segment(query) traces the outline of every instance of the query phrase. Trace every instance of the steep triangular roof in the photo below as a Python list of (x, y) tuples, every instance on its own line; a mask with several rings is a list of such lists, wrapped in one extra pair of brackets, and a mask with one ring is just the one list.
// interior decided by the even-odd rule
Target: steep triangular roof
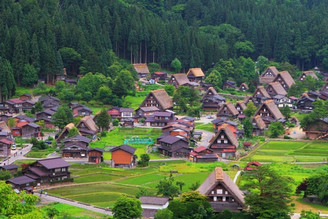
[(173, 78), (171, 77), (175, 78), (175, 80), (178, 84), (179, 86), (190, 83), (190, 82), (186, 74), (182, 73), (176, 73), (178, 74), (174, 74), (170, 77)]
[(230, 192), (239, 204), (244, 205), (244, 203), (245, 203), (243, 194), (236, 184), (232, 181), (230, 177), (223, 171), (222, 167), (216, 167), (215, 169), (201, 185), (197, 190), (198, 191), (202, 194), (205, 195), (209, 195), (214, 188), (219, 184), (221, 185)]
[(264, 122), (260, 116), (261, 115), (258, 115), (253, 118), (255, 123), (256, 123), (257, 127), (262, 130), (266, 128), (266, 126)]
[[(271, 66), (267, 68), (261, 75), (259, 79), (260, 83), (269, 83), (273, 81), (278, 74), (279, 72), (276, 68), (275, 66)], [(271, 76), (267, 76), (268, 72), (270, 72)]]
[(192, 75), (194, 75), (194, 77), (203, 77), (205, 76), (201, 68), (190, 68), (187, 73), (187, 76)]
[(293, 79), (288, 71), (281, 71), (283, 72), (279, 72), (279, 73), (276, 77), (274, 81), (275, 82), (277, 82), (277, 80), (279, 76), (283, 79), (285, 83), (288, 87), (289, 89), (294, 83), (295, 85), (295, 83), (294, 79)]
[(133, 64), (133, 66), (137, 72), (137, 73), (141, 73), (145, 74), (147, 73), (148, 75), (149, 71), (148, 67), (146, 63), (135, 63), (137, 64)]
[(298, 79), (299, 80), (301, 80), (302, 76), (305, 75), (305, 77), (310, 76), (315, 79), (318, 80), (318, 78), (316, 74), (312, 71), (304, 71), (300, 76)]
[(283, 87), (279, 82), (273, 82), (269, 83), (266, 89), (267, 93), (270, 88), (271, 87), (274, 91), (276, 94), (283, 95), (287, 95), (287, 93), (285, 89)]
[(84, 123), (86, 127), (90, 130), (97, 132), (99, 129), (95, 122), (92, 118), (91, 116), (84, 116), (80, 121), (78, 125), (76, 126), (78, 126), (82, 123)]
[(210, 140), (209, 145), (209, 149), (211, 145), (216, 142), (216, 141), (219, 137), (222, 131), (223, 132), (224, 132), (232, 144), (237, 147), (238, 145), (238, 141), (234, 134), (232, 132), (229, 128), (229, 125), (227, 124), (223, 124), (220, 129), (219, 129), (214, 137)]
[(258, 114), (264, 105), (266, 105), (268, 109), (273, 115), (276, 120), (283, 119), (285, 118), (282, 114), (277, 106), (274, 102), (273, 100), (266, 100), (268, 101), (264, 101), (255, 114), (255, 115), (259, 115)]
[[(164, 89), (157, 89), (159, 90), (154, 90), (150, 92), (147, 96), (144, 101), (152, 94), (156, 99), (163, 110), (169, 109), (173, 107), (173, 103), (172, 99), (167, 93)], [(142, 102), (141, 106), (143, 104)]]
[(239, 114), (239, 113), (235, 107), (232, 102), (228, 101), (230, 102), (227, 102), (221, 105), (218, 111), (218, 115), (224, 108), (224, 107), (228, 107), (227, 108), (231, 113), (234, 117), (235, 116)]
[(70, 132), (68, 131), (75, 127), (74, 123), (70, 123), (68, 124), (64, 127), (62, 131), (58, 137), (57, 140), (62, 138), (62, 136), (65, 132), (66, 131)]
[(237, 101), (236, 105), (235, 106), (236, 109), (238, 105), (240, 106), (243, 111), (246, 107), (245, 103), (243, 102), (245, 101), (240, 100), (242, 101)]
[(240, 89), (243, 85), (247, 91), (249, 88), (247, 84), (246, 83), (242, 83), (239, 87)]
[(11, 133), (11, 130), (10, 129), (5, 122), (6, 121), (0, 121), (0, 131), (3, 132)]
[(271, 98), (269, 94), (267, 93), (266, 89), (262, 86), (258, 86), (256, 90), (253, 95), (254, 98), (255, 94), (256, 96), (259, 91), (261, 95), (268, 98)]

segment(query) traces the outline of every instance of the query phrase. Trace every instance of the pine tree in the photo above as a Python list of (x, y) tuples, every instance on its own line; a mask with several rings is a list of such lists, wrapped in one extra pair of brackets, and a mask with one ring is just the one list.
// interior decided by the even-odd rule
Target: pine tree
[(102, 130), (100, 131), (108, 130), (110, 121), (110, 117), (106, 110), (104, 109), (103, 108), (97, 117), (96, 122), (97, 126)]

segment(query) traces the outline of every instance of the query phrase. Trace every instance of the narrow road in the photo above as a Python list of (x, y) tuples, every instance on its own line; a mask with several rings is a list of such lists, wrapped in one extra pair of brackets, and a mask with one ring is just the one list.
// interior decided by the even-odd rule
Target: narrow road
[(43, 200), (44, 200), (52, 202), (57, 202), (66, 204), (77, 207), (92, 211), (108, 215), (112, 216), (113, 214), (110, 210), (106, 210), (106, 209), (83, 203), (75, 201), (62, 198), (57, 197), (47, 194), (48, 195), (42, 194), (44, 195), (36, 194)]
[[(27, 145), (23, 148), (18, 150), (13, 151), (12, 149), (12, 155), (8, 158), (4, 160), (1, 162), (0, 163), (1, 166), (5, 165), (9, 165), (13, 163), (17, 160), (23, 160), (23, 158), (25, 159), (24, 155), (25, 156), (29, 151), (30, 153), (31, 147), (32, 149), (32, 144), (24, 144)], [(14, 155), (15, 154), (17, 155)]]
[(241, 173), (241, 171), (238, 171), (235, 176), (233, 181), (235, 184), (238, 178)]
[(202, 132), (202, 137), (200, 142), (198, 142), (198, 146), (203, 146), (208, 147), (209, 143), (209, 142), (213, 137), (215, 134), (215, 133), (203, 130), (196, 129), (195, 132)]

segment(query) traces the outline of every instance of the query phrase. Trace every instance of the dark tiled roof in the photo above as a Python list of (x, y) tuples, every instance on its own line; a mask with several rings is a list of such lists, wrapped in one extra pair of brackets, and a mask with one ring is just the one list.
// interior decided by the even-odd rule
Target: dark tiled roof
[(32, 122), (36, 119), (22, 115), (17, 115), (19, 116), (14, 117), (21, 120), (26, 120), (28, 122)]
[(17, 185), (21, 185), (29, 183), (32, 183), (36, 181), (26, 176), (21, 176), (14, 178), (13, 178), (6, 181), (14, 184)]
[(120, 108), (119, 111), (122, 112), (134, 112), (134, 109), (132, 108)]
[(69, 167), (70, 165), (70, 164), (61, 158), (50, 158), (48, 159), (38, 160), (37, 162), (39, 163), (47, 169), (52, 169), (56, 168)]
[(50, 175), (48, 173), (44, 171), (40, 168), (36, 167), (29, 167), (29, 169), (32, 173), (37, 175), (40, 176), (45, 176)]
[(158, 141), (169, 144), (173, 144), (181, 140), (185, 141), (186, 140), (173, 136), (170, 135), (166, 136)]
[(64, 142), (77, 141), (85, 142), (86, 143), (90, 143), (92, 140), (91, 139), (80, 135), (76, 135), (76, 136), (71, 137), (64, 140)]
[(196, 120), (194, 119), (196, 118), (187, 116), (182, 118), (184, 120), (191, 121), (192, 122)]
[(145, 112), (159, 111), (160, 110), (156, 107), (152, 106), (153, 107), (140, 107), (141, 110)]
[(110, 152), (113, 152), (117, 150), (122, 150), (127, 152), (131, 154), (134, 154), (136, 150), (137, 149), (128, 145), (120, 145), (122, 146), (115, 147), (110, 150)]
[(5, 170), (19, 169), (18, 168), (20, 167), (18, 165), (12, 164), (11, 165), (7, 165), (3, 166), (0, 167), (1, 168)]
[(30, 126), (34, 128), (39, 128), (40, 126), (34, 123), (29, 123), (27, 124), (26, 124), (22, 127), (26, 126)]
[(169, 198), (168, 197), (164, 197), (148, 196), (141, 196), (139, 199), (143, 205), (144, 204), (159, 205), (165, 205), (169, 200)]
[(96, 148), (92, 148), (87, 151), (93, 151), (104, 152), (105, 150), (104, 149)]
[(155, 112), (154, 111), (153, 116), (160, 116), (169, 117), (173, 114), (172, 113), (168, 112)]

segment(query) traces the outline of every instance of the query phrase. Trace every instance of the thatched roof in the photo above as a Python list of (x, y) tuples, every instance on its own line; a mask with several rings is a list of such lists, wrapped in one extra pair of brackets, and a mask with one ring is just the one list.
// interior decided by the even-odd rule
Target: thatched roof
[(187, 73), (187, 76), (189, 76), (193, 75), (195, 77), (205, 77), (205, 76), (201, 68), (190, 68)]
[[(260, 83), (268, 83), (272, 82), (279, 73), (279, 71), (277, 70), (275, 66), (271, 66), (267, 68), (261, 75), (259, 79)], [(267, 75), (268, 72), (272, 73), (272, 76)]]
[(261, 115), (258, 115), (253, 118), (255, 123), (256, 123), (257, 127), (262, 130), (266, 128), (266, 126), (264, 122), (260, 116)]
[(275, 82), (276, 82), (279, 76), (280, 76), (285, 83), (288, 87), (289, 89), (294, 83), (295, 85), (295, 82), (293, 78), (291, 76), (288, 71), (281, 71), (283, 72), (279, 72), (279, 73), (274, 81)]
[(259, 91), (260, 95), (265, 96), (263, 97), (271, 98), (269, 94), (267, 93), (266, 89), (262, 86), (258, 86), (256, 91), (254, 92), (253, 96), (259, 95), (258, 94)]
[(0, 121), (0, 132), (4, 132), (11, 133), (11, 131), (9, 127), (7, 125), (5, 121)]
[(64, 133), (67, 131), (70, 132), (68, 131), (75, 127), (74, 123), (70, 123), (66, 125), (63, 129), (59, 136), (58, 135), (57, 141), (61, 139)]
[(239, 87), (240, 89), (243, 85), (247, 91), (249, 88), (247, 84), (246, 83), (242, 83)]
[(173, 102), (171, 98), (164, 89), (157, 89), (159, 90), (154, 90), (150, 92), (146, 98), (146, 100), (151, 93), (157, 100), (163, 110), (169, 109), (173, 107)]
[(175, 80), (179, 86), (190, 83), (190, 82), (186, 74), (182, 73), (177, 73), (179, 74), (174, 74), (170, 77), (173, 78), (175, 78)]
[(267, 93), (271, 87), (275, 93), (281, 95), (287, 95), (287, 93), (285, 89), (283, 87), (279, 82), (273, 82), (269, 83), (266, 89)]
[(227, 107), (227, 108), (233, 116), (237, 116), (239, 113), (235, 107), (232, 102), (228, 101), (230, 102), (227, 102), (221, 105), (218, 111), (218, 114), (220, 114), (220, 112), (225, 108), (223, 107)]
[(90, 130), (97, 132), (99, 129), (95, 122), (91, 116), (86, 116), (82, 118), (77, 126), (79, 127), (81, 123), (85, 123), (83, 124)]
[(226, 123), (221, 126), (221, 127), (217, 132), (215, 136), (210, 140), (209, 145), (209, 149), (211, 145), (215, 143), (223, 131), (225, 134), (233, 145), (237, 147), (238, 145), (238, 141), (234, 134), (232, 132), (229, 128), (229, 124)]
[(252, 98), (252, 96), (250, 95), (246, 95), (243, 100), (244, 104), (247, 105), (248, 103)]
[(237, 108), (237, 106), (240, 106), (241, 110), (244, 110), (246, 107), (245, 103), (243, 102), (245, 101), (240, 100), (242, 101), (237, 101), (235, 108)]
[(149, 72), (149, 70), (147, 64), (143, 63), (136, 63), (138, 64), (133, 64), (134, 67), (137, 72), (137, 73), (148, 74)]
[(236, 184), (232, 181), (230, 177), (223, 171), (222, 167), (216, 167), (215, 169), (201, 185), (197, 190), (198, 191), (202, 194), (205, 195), (209, 195), (214, 188), (219, 184), (220, 184), (231, 193), (238, 203), (242, 205), (245, 203), (243, 194)]
[(312, 71), (304, 71), (300, 76), (298, 79), (298, 80), (302, 80), (301, 79), (305, 74), (305, 77), (310, 76), (315, 79), (318, 80), (318, 78), (316, 74)]
[(285, 118), (280, 111), (276, 104), (275, 104), (273, 100), (268, 100), (264, 101), (255, 114), (256, 115), (260, 114), (259, 113), (262, 109), (265, 104), (268, 109), (272, 114), (276, 120), (283, 119)]

